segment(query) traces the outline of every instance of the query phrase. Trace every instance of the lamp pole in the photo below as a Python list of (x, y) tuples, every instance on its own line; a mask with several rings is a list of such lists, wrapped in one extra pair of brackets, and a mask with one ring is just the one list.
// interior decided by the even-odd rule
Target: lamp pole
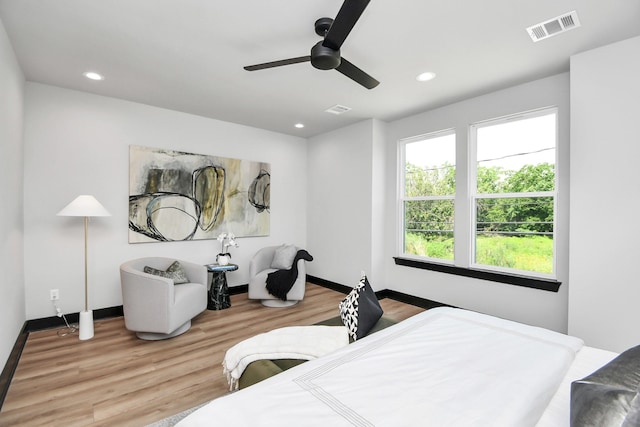
[(85, 215), (84, 220), (84, 271), (85, 293), (85, 311), (88, 311), (88, 225), (89, 217)]

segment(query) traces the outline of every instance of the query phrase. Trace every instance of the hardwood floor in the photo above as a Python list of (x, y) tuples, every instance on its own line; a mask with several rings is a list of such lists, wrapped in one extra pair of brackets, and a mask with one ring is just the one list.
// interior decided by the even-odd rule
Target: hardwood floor
[[(108, 319), (95, 322), (95, 337), (87, 341), (79, 341), (77, 335), (59, 337), (56, 329), (30, 333), (0, 413), (0, 426), (144, 426), (228, 393), (228, 386), (222, 372), (221, 362), (227, 349), (245, 338), (279, 327), (293, 325), (308, 325), (338, 315), (337, 306), (344, 294), (308, 282), (305, 299), (294, 307), (280, 309), (263, 307), (258, 301), (248, 300), (246, 294), (232, 295), (232, 308), (220, 311), (206, 311), (194, 319), (192, 327), (187, 333), (172, 339), (152, 342), (137, 339), (133, 333), (125, 329), (123, 318)], [(380, 300), (386, 316), (399, 321), (418, 313), (424, 309), (389, 299)]]

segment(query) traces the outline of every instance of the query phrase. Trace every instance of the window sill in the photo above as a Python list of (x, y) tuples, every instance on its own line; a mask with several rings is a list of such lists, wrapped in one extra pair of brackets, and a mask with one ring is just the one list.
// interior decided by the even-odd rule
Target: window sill
[(558, 292), (561, 282), (551, 279), (545, 279), (501, 273), (475, 269), (463, 268), (454, 266), (398, 257), (394, 257), (396, 265), (429, 270), (434, 271), (462, 276), (508, 284), (530, 288), (553, 292)]

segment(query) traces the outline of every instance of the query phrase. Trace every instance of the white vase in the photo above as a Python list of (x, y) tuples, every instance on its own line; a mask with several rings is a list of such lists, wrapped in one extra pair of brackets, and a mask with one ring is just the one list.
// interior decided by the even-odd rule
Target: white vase
[(220, 254), (218, 254), (216, 259), (218, 264), (224, 266), (228, 265), (229, 263), (229, 256)]

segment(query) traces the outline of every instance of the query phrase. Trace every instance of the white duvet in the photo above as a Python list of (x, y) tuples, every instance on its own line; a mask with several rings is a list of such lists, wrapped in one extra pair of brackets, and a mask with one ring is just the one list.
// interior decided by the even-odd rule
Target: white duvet
[(179, 426), (346, 426), (535, 426), (583, 343), (580, 339), (554, 332), (459, 309), (437, 308), (422, 313), (323, 357), (303, 364), (241, 391), (214, 400), (180, 422)]

